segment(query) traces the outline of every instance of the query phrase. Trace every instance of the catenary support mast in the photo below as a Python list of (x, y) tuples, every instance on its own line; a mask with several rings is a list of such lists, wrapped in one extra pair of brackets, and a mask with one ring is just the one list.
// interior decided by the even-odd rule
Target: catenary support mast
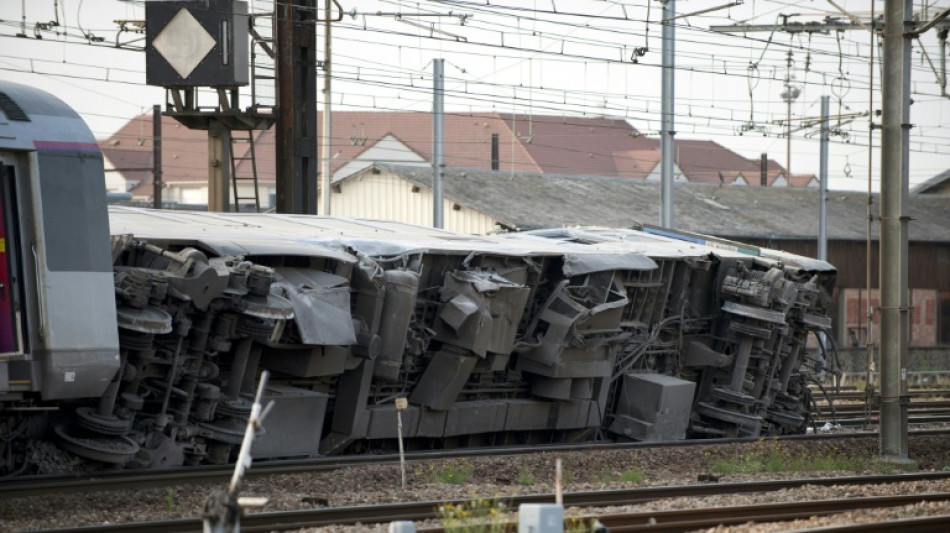
[(663, 20), (662, 33), (662, 97), (661, 154), (661, 226), (668, 228), (673, 228), (673, 191), (674, 169), (674, 116), (675, 94), (674, 76), (675, 58), (675, 0), (664, 0), (662, 15)]
[(906, 357), (909, 345), (909, 332), (907, 208), (909, 189), (909, 153), (908, 148), (909, 130), (911, 38), (909, 31), (913, 26), (911, 0), (886, 0), (883, 33), (884, 42), (882, 92), (883, 98), (882, 129), (880, 250), (881, 330), (881, 367), (880, 454), (882, 458), (897, 462), (908, 462), (907, 427)]

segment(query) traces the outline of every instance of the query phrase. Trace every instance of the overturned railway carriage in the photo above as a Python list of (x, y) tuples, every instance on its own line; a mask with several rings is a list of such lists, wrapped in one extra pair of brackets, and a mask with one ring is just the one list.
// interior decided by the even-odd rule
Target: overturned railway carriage
[[(79, 118), (50, 96), (0, 83), (6, 99), (17, 104), (25, 120), (0, 125), (5, 243), (4, 333), (0, 369), (0, 473), (54, 471), (78, 457), (87, 460), (83, 467), (155, 468), (231, 461), (242, 436), (251, 405), (248, 399), (262, 371), (272, 376), (264, 397), (275, 405), (253, 450), (258, 459), (354, 453), (391, 448), (397, 437), (396, 397), (409, 399), (401, 415), (404, 436), (412, 449), (600, 439), (670, 440), (694, 437), (767, 435), (802, 432), (808, 420), (806, 378), (823, 363), (807, 343), (809, 333), (829, 328), (827, 313), (835, 272), (826, 262), (653, 228), (550, 230), (496, 237), (477, 237), (389, 222), (291, 215), (188, 213), (113, 207), (107, 216), (100, 157)], [(78, 125), (76, 129), (35, 127), (41, 123)]]

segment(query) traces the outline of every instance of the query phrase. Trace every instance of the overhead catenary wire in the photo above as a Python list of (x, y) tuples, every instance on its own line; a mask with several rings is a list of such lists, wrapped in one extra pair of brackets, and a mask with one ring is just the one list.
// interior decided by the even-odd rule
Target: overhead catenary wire
[[(925, 152), (936, 152), (936, 148), (929, 150), (921, 146), (919, 146), (913, 151), (922, 153)], [(555, 111), (559, 109), (560, 108), (554, 107), (550, 110)], [(490, 98), (490, 96), (486, 95), (486, 98)], [(118, 116), (117, 116), (116, 118), (123, 118)], [(728, 128), (726, 129), (731, 129), (731, 126)], [(536, 102), (537, 104), (537, 99)]]
[[(552, 25), (542, 28), (529, 46), (502, 48), (489, 43), (453, 43), (453, 52), (460, 57), (478, 58), (501, 57), (500, 63), (516, 62), (535, 55), (532, 50), (542, 48), (564, 37), (582, 47), (593, 40), (641, 41), (649, 30), (649, 20), (636, 13), (639, 6), (615, 2), (608, 3), (572, 2), (558, 6), (556, 20), (545, 20), (547, 14), (530, 10), (513, 13), (503, 7), (479, 5), (479, 9), (464, 26), (447, 20), (439, 24), (480, 31), (489, 31), (492, 25), (485, 18), (493, 16), (497, 28), (503, 28), (513, 40), (517, 35), (527, 39), (535, 28), (525, 22)], [(586, 91), (569, 90), (559, 104), (557, 93), (543, 76), (534, 83), (510, 83), (483, 84), (475, 90), (483, 73), (476, 73), (473, 79), (459, 80), (447, 79), (447, 83), (466, 83), (469, 90), (447, 87), (447, 95), (454, 99), (446, 105), (482, 108), (492, 100), (492, 91), (505, 95), (505, 101), (526, 107), (532, 100), (539, 111), (551, 110), (551, 114), (617, 114), (626, 117), (648, 133), (655, 128), (655, 121), (648, 116), (658, 101), (654, 98), (638, 98), (646, 105), (639, 107), (630, 104), (634, 100), (608, 88), (597, 90), (591, 84)], [(682, 131), (714, 135), (733, 134), (736, 125), (747, 115), (749, 102), (727, 97), (724, 91), (717, 91), (717, 98), (705, 98), (699, 93), (680, 95), (678, 101), (692, 110), (677, 109), (676, 116)], [(379, 108), (403, 107), (407, 109), (427, 104), (428, 100), (409, 82), (382, 85), (379, 81), (367, 81), (365, 76), (373, 76), (364, 66), (361, 75), (356, 75), (357, 58), (334, 64), (341, 70), (341, 77), (334, 76), (334, 80), (346, 78), (354, 89), (343, 94), (343, 110), (348, 104), (369, 102), (370, 96), (382, 104)], [(726, 45), (717, 47), (716, 53), (725, 63), (710, 60), (710, 54), (683, 53), (678, 55), (677, 71), (719, 79), (742, 79), (746, 73), (747, 59), (743, 60), (739, 51), (755, 46), (761, 47), (761, 39), (749, 36), (718, 40)], [(420, 55), (433, 46), (449, 46), (449, 40), (406, 31), (395, 33), (385, 23), (385, 17), (376, 17), (367, 26), (353, 25), (334, 32), (344, 44), (377, 42), (380, 46), (391, 45), (396, 36), (415, 40), (396, 45)], [(627, 82), (634, 75), (630, 69), (656, 66), (645, 60), (635, 67), (628, 61), (619, 61), (621, 46), (596, 48), (599, 52), (574, 54), (569, 45), (565, 53), (548, 53), (535, 60), (538, 66), (559, 64), (558, 68), (578, 68), (585, 64), (599, 69), (611, 65), (625, 67), (611, 70)], [(855, 49), (842, 51), (814, 50), (814, 73), (802, 82), (812, 87), (839, 75), (838, 63), (862, 59)], [(697, 20), (677, 27), (683, 42), (694, 45), (700, 44), (711, 37)], [(779, 79), (772, 74), (782, 65), (770, 52), (761, 63), (763, 92), (771, 90), (767, 85)], [(586, 28), (583, 18), (590, 10), (603, 8), (607, 4), (617, 10), (613, 13)], [(922, 84), (915, 88), (915, 100), (921, 101), (938, 96), (930, 86)], [(71, 49), (89, 45), (83, 34), (74, 28), (68, 34), (77, 42), (61, 45)], [(915, 150), (937, 151), (943, 139), (925, 140), (914, 145)], [(854, 90), (868, 87), (867, 76), (853, 74), (848, 76)], [(781, 10), (775, 2), (768, 1), (754, 15), (762, 18), (769, 9)], [(392, 65), (395, 71), (412, 72), (411, 60)], [(939, 133), (941, 129), (938, 124), (924, 124), (917, 132)], [(800, 40), (776, 45), (776, 56), (787, 47), (801, 47)], [(402, 96), (386, 101), (381, 89), (396, 89)], [(393, 1), (390, 6), (419, 9), (419, 3)], [(843, 46), (856, 40), (839, 38), (837, 42), (822, 37), (823, 43)], [(756, 101), (765, 110), (774, 96), (757, 97)], [(422, 7), (433, 12), (449, 4), (434, 2)], [(127, 2), (128, 9), (140, 9), (144, 2)], [(83, 18), (83, 26), (98, 34), (100, 27), (86, 25)], [(256, 2), (263, 10), (270, 6), (269, 2)], [(915, 65), (915, 72), (924, 71), (926, 66)], [(763, 113), (761, 119), (770, 120), (770, 113)], [(566, 34), (576, 27), (580, 29), (573, 35)], [(702, 106), (712, 111), (704, 114), (700, 110)], [(644, 26), (629, 23), (643, 20)], [(416, 78), (416, 85), (425, 79)], [(137, 102), (136, 109), (144, 105)]]
[[(591, 58), (584, 58), (589, 60)], [(689, 67), (692, 68), (694, 67)]]

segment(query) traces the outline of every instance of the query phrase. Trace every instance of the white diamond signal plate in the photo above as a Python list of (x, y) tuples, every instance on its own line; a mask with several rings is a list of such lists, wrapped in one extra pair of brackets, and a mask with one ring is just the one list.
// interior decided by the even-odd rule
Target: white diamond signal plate
[(216, 41), (192, 15), (187, 9), (181, 8), (176, 14), (152, 41), (152, 45), (168, 62), (182, 78), (187, 78), (215, 46)]

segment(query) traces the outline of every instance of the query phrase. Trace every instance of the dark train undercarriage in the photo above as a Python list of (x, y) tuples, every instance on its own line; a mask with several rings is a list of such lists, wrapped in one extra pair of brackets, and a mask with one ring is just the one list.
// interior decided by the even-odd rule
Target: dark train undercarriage
[(738, 247), (708, 240), (698, 244), (635, 230), (555, 230), (488, 238), (386, 226), (388, 236), (371, 238), (365, 230), (350, 238), (328, 218), (296, 219), (303, 233), (288, 235), (280, 216), (233, 215), (230, 220), (250, 234), (248, 239), (196, 237), (194, 223), (185, 219), (169, 230), (136, 230), (128, 219), (157, 217), (157, 212), (131, 210), (113, 212), (113, 263), (121, 361), (115, 376), (101, 397), (59, 404), (29, 398), (5, 404), (0, 424), (0, 473), (5, 475), (119, 468), (147, 469), (200, 464), (226, 464), (233, 459), (243, 435), (258, 377), (265, 368), (272, 376), (263, 401), (275, 403), (253, 448), (255, 460), (392, 450), (397, 436), (395, 398), (408, 398), (409, 407), (400, 414), (408, 449), (595, 440), (665, 440), (802, 433), (809, 421), (807, 379), (824, 369), (824, 351), (814, 334), (829, 329), (828, 308), (836, 271), (827, 263), (772, 251)]

